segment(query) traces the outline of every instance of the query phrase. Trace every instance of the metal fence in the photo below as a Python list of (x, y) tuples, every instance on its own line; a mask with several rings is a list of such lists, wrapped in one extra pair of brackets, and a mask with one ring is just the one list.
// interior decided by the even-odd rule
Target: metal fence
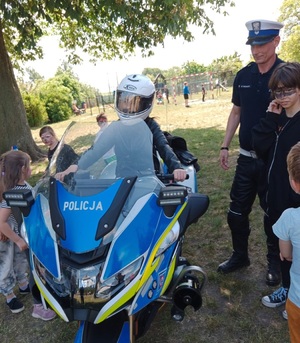
[(105, 108), (109, 106), (114, 107), (114, 92), (109, 92), (111, 93), (95, 94), (95, 97), (90, 97), (86, 98), (84, 102), (82, 102), (81, 106), (82, 110), (84, 108), (87, 112), (92, 111), (93, 108), (98, 108), (98, 112), (105, 112)]
[(176, 97), (181, 95), (183, 90), (184, 82), (188, 82), (189, 89), (191, 96), (194, 94), (202, 93), (202, 85), (203, 85), (207, 93), (210, 92), (213, 98), (214, 90), (217, 95), (220, 92), (228, 90), (226, 88), (232, 86), (235, 75), (230, 76), (226, 79), (221, 79), (217, 73), (205, 72), (207, 73), (201, 73), (182, 76), (175, 77), (171, 79), (167, 79), (162, 82), (156, 82), (156, 92), (161, 91), (163, 94), (164, 92), (163, 86), (166, 84), (169, 90), (169, 94), (170, 98), (176, 99)]
[[(163, 88), (166, 83), (169, 90), (169, 97), (174, 99), (182, 94), (183, 84), (186, 80), (188, 83), (191, 96), (202, 92), (202, 85), (204, 86), (205, 90), (213, 95), (214, 89), (218, 95), (218, 92), (225, 91), (227, 88), (232, 86), (235, 75), (230, 76), (225, 80), (221, 80), (216, 73), (201, 73), (195, 74), (182, 76), (164, 80), (164, 82), (159, 82), (155, 84), (156, 90), (157, 91), (161, 90), (163, 94), (164, 92)], [(93, 108), (98, 108), (98, 112), (105, 112), (105, 108), (110, 107), (114, 107), (115, 90), (111, 92), (105, 93), (95, 94), (95, 97), (89, 97), (81, 104), (81, 108), (86, 110), (86, 112), (92, 111)]]

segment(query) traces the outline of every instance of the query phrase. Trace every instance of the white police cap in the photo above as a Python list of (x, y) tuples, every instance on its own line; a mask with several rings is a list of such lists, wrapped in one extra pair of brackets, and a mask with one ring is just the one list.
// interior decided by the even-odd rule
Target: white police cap
[(276, 36), (280, 35), (279, 34), (280, 29), (284, 26), (282, 23), (274, 21), (264, 20), (259, 19), (257, 20), (253, 20), (246, 22), (246, 26), (249, 32), (248, 40), (247, 40), (246, 44), (251, 45), (262, 45), (267, 43), (273, 40)]

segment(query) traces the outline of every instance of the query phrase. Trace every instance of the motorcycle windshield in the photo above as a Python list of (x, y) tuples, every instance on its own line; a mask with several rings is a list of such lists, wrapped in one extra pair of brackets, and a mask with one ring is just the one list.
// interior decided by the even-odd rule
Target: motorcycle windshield
[[(71, 123), (61, 140), (51, 160), (48, 170), (48, 176), (56, 177), (55, 175), (67, 169), (70, 165), (74, 165), (77, 170), (75, 174), (72, 172), (64, 178), (63, 182), (69, 186), (74, 185), (74, 180), (87, 179), (116, 179), (135, 176), (139, 177), (155, 175), (153, 159), (153, 151), (152, 134), (146, 123), (143, 120), (137, 119), (126, 121), (117, 121), (113, 122), (104, 129), (99, 131), (97, 125), (93, 122), (88, 121), (84, 122)], [(42, 180), (37, 186), (36, 192), (48, 193), (43, 188), (46, 186)], [(85, 192), (87, 195), (89, 191), (87, 188)]]

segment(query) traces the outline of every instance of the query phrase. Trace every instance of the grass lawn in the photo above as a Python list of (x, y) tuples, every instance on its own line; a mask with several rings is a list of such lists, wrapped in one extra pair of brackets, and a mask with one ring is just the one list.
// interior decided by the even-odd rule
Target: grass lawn
[[(221, 275), (216, 272), (218, 265), (230, 256), (232, 249), (230, 232), (226, 222), (226, 213), (229, 202), (229, 194), (238, 152), (238, 142), (236, 136), (230, 148), (230, 170), (225, 172), (218, 165), (219, 149), (223, 139), (227, 119), (231, 106), (231, 91), (216, 93), (213, 96), (209, 93), (206, 101), (202, 103), (200, 93), (191, 95), (190, 108), (184, 108), (182, 96), (178, 96), (176, 106), (171, 98), (170, 104), (156, 105), (152, 113), (163, 129), (185, 138), (192, 153), (197, 156), (201, 169), (198, 175), (198, 189), (200, 193), (208, 194), (210, 198), (210, 205), (206, 214), (188, 229), (184, 245), (184, 254), (193, 264), (200, 265), (208, 274), (208, 282), (203, 293), (203, 307), (197, 312), (187, 309), (184, 321), (179, 323), (172, 321), (170, 317), (170, 309), (167, 305), (157, 316), (149, 331), (139, 342), (146, 343), (187, 343), (191, 342), (204, 343), (285, 343), (289, 342), (287, 322), (281, 316), (282, 307), (275, 309), (266, 308), (261, 303), (261, 297), (275, 290), (265, 285), (266, 257), (266, 247), (262, 221), (262, 212), (256, 202), (251, 217), (251, 232), (249, 246), (251, 265), (246, 269), (227, 275)], [(59, 342), (72, 343), (77, 327), (77, 323), (65, 323), (59, 318), (47, 323), (31, 318), (31, 297), (23, 298), (26, 308), (21, 314), (10, 314), (3, 297), (0, 309), (0, 343), (55, 343)], [(34, 169), (31, 184), (35, 183), (44, 169), (46, 163), (36, 163)], [(70, 121), (52, 125), (60, 138)], [(95, 114), (88, 113), (71, 119), (77, 120), (95, 120)], [(105, 109), (110, 121), (117, 118), (112, 108)], [(39, 128), (31, 131), (38, 145), (42, 145), (38, 134)]]

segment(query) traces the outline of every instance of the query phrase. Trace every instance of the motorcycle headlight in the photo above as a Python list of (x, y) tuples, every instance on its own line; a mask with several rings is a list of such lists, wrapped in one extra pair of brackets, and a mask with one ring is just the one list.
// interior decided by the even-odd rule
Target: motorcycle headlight
[(170, 247), (177, 239), (179, 235), (180, 229), (179, 223), (177, 222), (172, 229), (167, 235), (166, 237), (161, 244), (155, 256), (156, 257), (160, 255)]
[(61, 270), (62, 272), (60, 278), (54, 277), (40, 262), (34, 255), (33, 259), (36, 272), (40, 280), (58, 301), (63, 298), (71, 300), (73, 308), (87, 308), (99, 310), (99, 306), (101, 306), (108, 301), (130, 283), (138, 274), (143, 262), (143, 256), (128, 265), (124, 268), (105, 280), (102, 279), (104, 264), (103, 262), (93, 265), (81, 268), (75, 268), (64, 262), (61, 265)]
[(139, 271), (141, 267), (143, 261), (143, 257), (141, 257), (130, 264), (117, 273), (105, 280), (101, 281), (101, 280), (96, 284), (95, 297), (100, 298), (104, 300), (108, 300), (112, 297), (119, 291), (126, 286), (135, 278)]
[(69, 295), (71, 293), (71, 289), (69, 280), (63, 275), (60, 279), (55, 278), (35, 256), (33, 256), (33, 261), (35, 270), (41, 281), (44, 285), (49, 285), (55, 292), (55, 293), (61, 297), (65, 297)]

